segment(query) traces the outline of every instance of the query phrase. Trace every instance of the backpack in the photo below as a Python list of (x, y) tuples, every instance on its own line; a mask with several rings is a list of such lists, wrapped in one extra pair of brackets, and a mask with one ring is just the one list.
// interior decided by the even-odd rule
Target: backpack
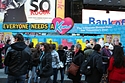
[(86, 75), (91, 75), (92, 74), (93, 66), (93, 56), (95, 55), (91, 55), (85, 59), (82, 63), (80, 70), (80, 73)]

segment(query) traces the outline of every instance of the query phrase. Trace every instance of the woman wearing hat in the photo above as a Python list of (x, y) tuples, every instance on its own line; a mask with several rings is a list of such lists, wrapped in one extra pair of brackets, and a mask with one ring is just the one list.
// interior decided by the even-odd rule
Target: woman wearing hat
[(111, 57), (111, 53), (109, 49), (109, 43), (105, 43), (103, 48), (102, 48), (101, 52), (103, 63), (103, 74), (107, 74), (107, 71), (109, 59)]

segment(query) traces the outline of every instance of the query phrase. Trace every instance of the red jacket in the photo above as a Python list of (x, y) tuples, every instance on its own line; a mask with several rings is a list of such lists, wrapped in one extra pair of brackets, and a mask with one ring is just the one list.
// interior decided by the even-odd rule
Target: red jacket
[(114, 80), (121, 81), (125, 81), (125, 67), (117, 68), (113, 66), (114, 61), (114, 57), (112, 57), (111, 56), (110, 61), (108, 69), (109, 75), (109, 80)]

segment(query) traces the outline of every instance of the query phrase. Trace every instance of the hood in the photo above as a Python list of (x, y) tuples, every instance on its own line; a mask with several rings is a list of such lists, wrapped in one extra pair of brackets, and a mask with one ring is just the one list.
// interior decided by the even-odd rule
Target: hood
[(25, 49), (27, 46), (24, 42), (17, 42), (12, 44), (11, 43), (11, 48), (17, 50), (17, 51), (21, 51)]

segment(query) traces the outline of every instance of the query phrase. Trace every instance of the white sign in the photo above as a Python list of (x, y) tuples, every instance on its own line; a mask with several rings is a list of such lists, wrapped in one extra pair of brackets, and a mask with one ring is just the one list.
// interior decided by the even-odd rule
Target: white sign
[(85, 24), (110, 24), (121, 25), (125, 25), (125, 12), (111, 11), (108, 12), (110, 13), (106, 13), (106, 11), (102, 10), (91, 10), (83, 9), (82, 12), (82, 23)]
[(27, 19), (27, 22), (30, 23), (50, 23), (53, 21), (51, 20), (55, 18), (55, 0), (27, 0), (27, 2), (25, 4), (25, 11)]

